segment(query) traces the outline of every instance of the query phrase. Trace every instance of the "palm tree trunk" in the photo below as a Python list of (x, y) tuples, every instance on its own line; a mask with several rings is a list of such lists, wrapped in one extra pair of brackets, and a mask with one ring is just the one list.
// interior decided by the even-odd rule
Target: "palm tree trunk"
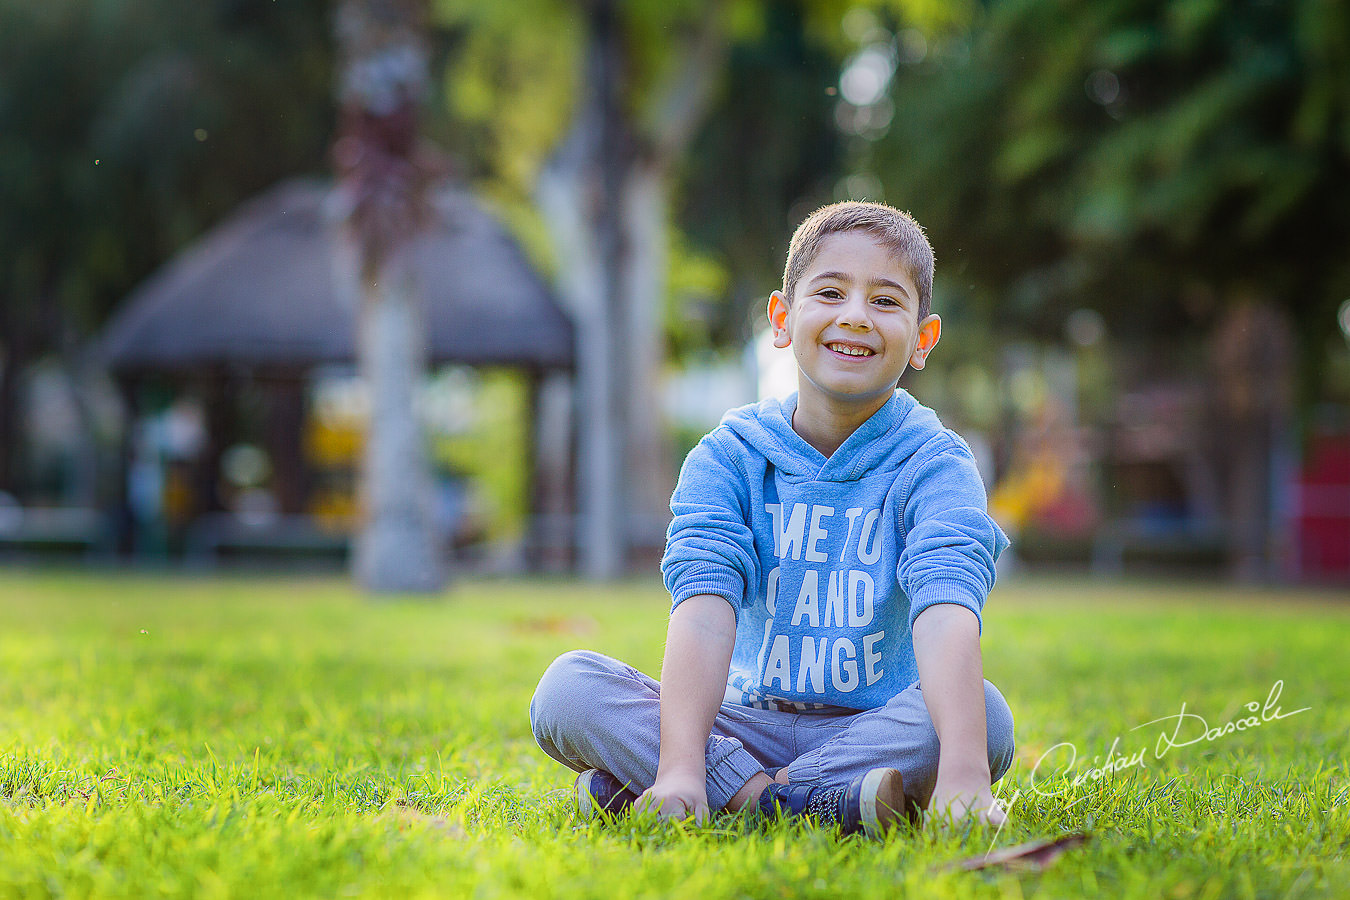
[(551, 230), (560, 264), (560, 291), (577, 324), (578, 460), (579, 562), (582, 573), (592, 579), (613, 579), (625, 571), (628, 553), (626, 456), (628, 432), (622, 299), (617, 274), (625, 249), (620, 213), (622, 181), (631, 153), (631, 137), (619, 112), (622, 62), (612, 0), (599, 0), (587, 10), (588, 37), (578, 110), (570, 132), (540, 175), (536, 196)]
[(659, 549), (663, 539), (675, 470), (660, 414), (660, 375), (664, 358), (660, 311), (666, 288), (669, 173), (707, 112), (726, 49), (719, 4), (713, 4), (682, 57), (683, 61), (655, 93), (654, 115), (644, 124), (634, 111), (626, 42), (617, 0), (592, 0), (582, 4), (587, 23), (580, 96), (571, 130), (540, 174), (536, 196), (558, 251), (560, 292), (578, 326), (577, 371), (579, 558), (583, 574), (595, 579), (615, 578), (626, 570), (635, 549)]
[(378, 593), (437, 591), (445, 581), (445, 569), (431, 508), (430, 475), (414, 401), (425, 368), (426, 334), (410, 249), (423, 220), (428, 172), (417, 157), (417, 113), (428, 83), (423, 37), (424, 10), (419, 0), (343, 0), (337, 12), (337, 32), (342, 68), (339, 88), (343, 125), (334, 153), (346, 217), (344, 235), (359, 283), (358, 350), (360, 369), (370, 394), (371, 407), (360, 486), (362, 520), (353, 553), (354, 574), (364, 587)]

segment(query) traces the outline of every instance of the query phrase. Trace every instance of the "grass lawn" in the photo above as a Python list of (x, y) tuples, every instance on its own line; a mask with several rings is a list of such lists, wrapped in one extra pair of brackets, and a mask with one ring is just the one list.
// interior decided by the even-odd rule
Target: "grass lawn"
[[(985, 674), (1002, 688), (1017, 717), (1018, 760), (1001, 787), (1014, 809), (1008, 828), (894, 833), (880, 844), (787, 822), (763, 826), (726, 816), (704, 827), (632, 822), (581, 825), (570, 807), (571, 774), (537, 751), (527, 725), (527, 703), (540, 671), (561, 651), (585, 645), (658, 672), (666, 613), (664, 594), (655, 581), (600, 588), (569, 583), (460, 583), (442, 602), (371, 603), (338, 580), (206, 579), (0, 570), (0, 896), (155, 896), (742, 897), (1318, 897), (1350, 894), (1350, 739), (1350, 598), (1341, 593), (1109, 581), (1018, 580), (999, 585), (985, 612)], [(1000, 847), (1077, 829), (1092, 838), (1043, 871), (953, 871), (946, 864)], [(1115, 740), (1112, 757), (1129, 763), (1112, 775), (1100, 771)]]

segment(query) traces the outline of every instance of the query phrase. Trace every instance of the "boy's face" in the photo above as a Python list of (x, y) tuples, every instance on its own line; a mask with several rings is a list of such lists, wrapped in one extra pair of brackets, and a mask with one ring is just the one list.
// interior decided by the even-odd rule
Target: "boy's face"
[(780, 291), (770, 297), (769, 314), (776, 347), (792, 347), (798, 367), (799, 409), (851, 413), (876, 411), (888, 400), (906, 367), (922, 368), (940, 333), (940, 319), (934, 314), (918, 320), (919, 292), (906, 268), (893, 252), (862, 230), (830, 234), (798, 282), (791, 306)]

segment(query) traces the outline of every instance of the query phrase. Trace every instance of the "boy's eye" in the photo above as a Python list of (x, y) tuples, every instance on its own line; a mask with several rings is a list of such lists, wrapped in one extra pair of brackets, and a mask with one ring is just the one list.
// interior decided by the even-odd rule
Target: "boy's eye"
[(876, 298), (875, 297), (873, 302), (885, 306), (900, 306), (899, 302), (894, 298), (887, 296), (880, 296)]
[(827, 287), (818, 292), (820, 296), (831, 298), (841, 298), (843, 295), (837, 288)]

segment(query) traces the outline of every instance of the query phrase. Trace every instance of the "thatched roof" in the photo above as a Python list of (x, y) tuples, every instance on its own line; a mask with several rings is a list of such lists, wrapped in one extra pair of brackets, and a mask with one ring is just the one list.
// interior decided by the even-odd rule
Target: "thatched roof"
[[(106, 328), (99, 345), (100, 356), (115, 373), (181, 371), (206, 367), (289, 368), (354, 361), (355, 302), (350, 289), (339, 290), (336, 229), (331, 211), (331, 184), (317, 180), (292, 180), (279, 185), (246, 204), (156, 272), (128, 297)], [(431, 361), (552, 368), (573, 365), (573, 329), (551, 292), (527, 262), (515, 241), (464, 189), (447, 188), (435, 194), (436, 217), (414, 250), (422, 290)]]

